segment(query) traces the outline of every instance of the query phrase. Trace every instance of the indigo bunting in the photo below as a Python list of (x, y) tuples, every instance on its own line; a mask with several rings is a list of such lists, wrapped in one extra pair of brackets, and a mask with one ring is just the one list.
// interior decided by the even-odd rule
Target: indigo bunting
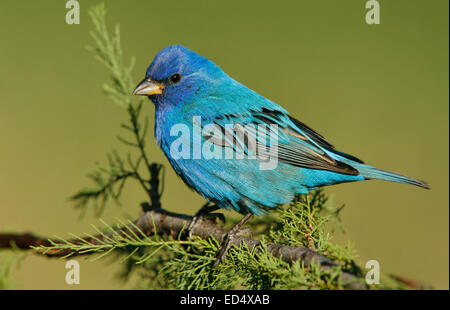
[[(146, 71), (145, 78), (134, 90), (134, 94), (147, 96), (155, 105), (155, 134), (157, 141), (176, 172), (187, 185), (220, 208), (231, 208), (245, 215), (240, 225), (254, 214), (259, 215), (271, 208), (292, 201), (296, 194), (305, 194), (318, 187), (340, 183), (375, 179), (410, 184), (429, 189), (428, 183), (410, 177), (374, 168), (353, 156), (339, 151), (321, 135), (289, 114), (287, 110), (253, 91), (230, 77), (212, 61), (180, 45), (166, 47), (158, 53)], [(272, 157), (276, 159), (275, 164), (263, 168), (262, 164), (270, 162)]]

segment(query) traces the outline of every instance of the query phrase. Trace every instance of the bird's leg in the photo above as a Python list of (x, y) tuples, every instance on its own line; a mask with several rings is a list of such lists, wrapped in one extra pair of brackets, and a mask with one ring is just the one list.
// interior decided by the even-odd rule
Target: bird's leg
[(222, 262), (224, 261), (225, 257), (233, 242), (233, 239), (238, 235), (241, 228), (253, 215), (253, 213), (249, 212), (236, 224), (231, 228), (223, 238), (219, 249), (217, 255), (217, 259), (214, 264), (214, 267), (218, 265)]
[(222, 222), (226, 222), (223, 214), (219, 213), (211, 213), (221, 208), (216, 205), (210, 205), (210, 202), (208, 202), (200, 208), (194, 216), (187, 229), (190, 239), (192, 236), (192, 232), (194, 228), (201, 220), (206, 219), (211, 220), (211, 219), (215, 221), (216, 218), (219, 218)]

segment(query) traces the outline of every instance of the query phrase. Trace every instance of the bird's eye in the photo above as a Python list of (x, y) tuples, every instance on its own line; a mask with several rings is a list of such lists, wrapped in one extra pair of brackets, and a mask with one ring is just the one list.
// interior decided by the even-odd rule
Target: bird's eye
[(173, 84), (174, 82), (174, 84), (179, 82), (181, 78), (181, 75), (177, 73), (172, 75), (171, 75), (170, 79)]

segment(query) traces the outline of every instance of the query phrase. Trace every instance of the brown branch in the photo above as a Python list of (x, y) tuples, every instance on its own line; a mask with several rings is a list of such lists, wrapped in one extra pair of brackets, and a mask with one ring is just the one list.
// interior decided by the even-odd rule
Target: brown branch
[[(176, 237), (181, 233), (187, 229), (193, 218), (187, 215), (170, 212), (160, 208), (152, 208), (146, 203), (142, 204), (144, 212), (133, 224), (117, 229), (116, 232), (123, 236), (127, 236), (131, 237), (129, 230), (136, 232), (134, 225), (147, 235), (155, 233), (154, 229), (156, 228), (156, 233), (162, 235), (169, 235)], [(324, 256), (308, 248), (297, 246), (292, 246), (277, 244), (268, 244), (267, 249), (270, 253), (286, 262), (290, 263), (297, 260), (303, 262), (305, 266), (309, 266), (313, 263), (318, 263), (322, 269), (326, 270), (332, 268), (336, 264)], [(28, 249), (41, 245), (49, 247), (50, 243), (47, 238), (38, 237), (30, 233), (24, 234), (0, 234), (0, 248), (9, 248), (16, 247), (22, 249)], [(227, 231), (222, 226), (211, 220), (200, 220), (191, 229), (191, 234), (206, 239), (212, 236), (217, 240), (222, 240)], [(347, 272), (343, 272), (341, 279), (346, 289), (367, 289), (366, 285), (361, 282), (356, 276)], [(238, 236), (232, 241), (234, 245), (238, 245), (243, 242), (251, 249), (260, 245), (260, 241), (242, 236)], [(44, 255), (51, 257), (62, 257), (69, 254), (76, 255), (84, 255), (81, 253), (74, 253), (71, 249), (61, 250), (47, 251)], [(97, 239), (103, 241), (105, 237), (98, 235), (93, 238), (83, 238), (93, 244), (98, 244)], [(110, 232), (105, 235), (110, 237), (114, 232)], [(80, 241), (71, 240), (74, 244)], [(189, 236), (182, 236), (183, 240)]]
[(433, 287), (419, 282), (419, 281), (407, 278), (404, 277), (391, 274), (390, 275), (391, 277), (400, 283), (412, 289), (419, 290), (428, 290), (433, 289)]
[(45, 246), (49, 246), (50, 242), (46, 239), (38, 237), (31, 233), (17, 234), (10, 233), (10, 234), (6, 233), (2, 233), (0, 236), (0, 248), (16, 248), (28, 250), (26, 249), (31, 249), (31, 247)]

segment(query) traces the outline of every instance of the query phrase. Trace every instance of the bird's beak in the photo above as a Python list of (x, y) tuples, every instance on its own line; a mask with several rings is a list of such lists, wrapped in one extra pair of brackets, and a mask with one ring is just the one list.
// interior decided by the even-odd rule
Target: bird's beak
[(144, 80), (139, 83), (133, 92), (133, 95), (139, 95), (148, 96), (158, 94), (162, 94), (162, 92), (165, 87), (164, 85), (149, 78), (145, 78)]

